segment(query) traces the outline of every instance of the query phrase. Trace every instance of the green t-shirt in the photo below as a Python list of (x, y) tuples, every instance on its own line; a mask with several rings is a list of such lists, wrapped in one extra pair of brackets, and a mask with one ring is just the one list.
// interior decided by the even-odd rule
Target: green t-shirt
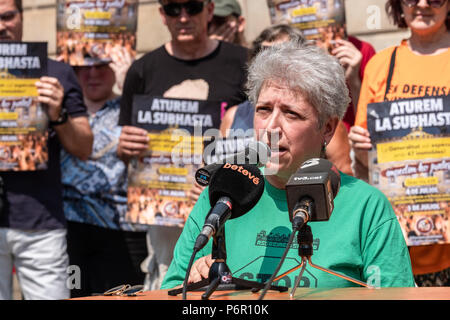
[[(408, 250), (397, 219), (387, 198), (378, 190), (362, 181), (341, 173), (341, 186), (338, 194), (334, 201), (335, 207), (328, 221), (308, 222), (314, 236), (312, 263), (379, 287), (407, 287), (414, 286), (414, 282)], [(265, 179), (265, 190), (260, 200), (252, 210), (238, 218), (229, 220), (225, 223), (225, 233), (227, 257), (226, 262), (234, 277), (261, 282), (267, 281), (275, 270), (284, 252), (292, 230), (289, 218), (285, 191), (275, 188)], [(173, 259), (162, 285), (162, 289), (172, 288), (183, 283), (187, 267), (193, 251), (193, 245), (204, 224), (205, 218), (210, 209), (208, 190), (204, 189), (193, 209), (175, 247)], [(308, 264), (299, 283), (299, 287), (345, 287), (358, 285), (315, 268)], [(301, 260), (298, 250), (296, 237), (278, 275), (300, 264)], [(289, 287), (293, 286), (300, 270), (298, 269), (273, 284)], [(197, 254), (196, 259), (211, 254), (211, 242)]]

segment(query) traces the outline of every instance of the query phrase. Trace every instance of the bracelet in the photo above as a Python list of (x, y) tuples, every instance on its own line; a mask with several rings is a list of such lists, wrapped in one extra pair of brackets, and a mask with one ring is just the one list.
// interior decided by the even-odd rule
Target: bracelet
[(66, 109), (62, 107), (61, 112), (57, 120), (53, 121), (50, 120), (49, 123), (50, 126), (55, 126), (63, 124), (67, 122), (68, 118), (68, 114)]

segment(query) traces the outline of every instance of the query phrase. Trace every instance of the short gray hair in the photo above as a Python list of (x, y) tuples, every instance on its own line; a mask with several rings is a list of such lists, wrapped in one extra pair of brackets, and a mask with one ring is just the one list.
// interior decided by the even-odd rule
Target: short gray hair
[(319, 113), (319, 124), (320, 128), (331, 116), (342, 119), (350, 102), (349, 91), (347, 87), (343, 68), (335, 57), (313, 45), (307, 45), (294, 42), (286, 42), (269, 47), (257, 55), (249, 66), (247, 92), (250, 100), (255, 106), (264, 83), (273, 82), (285, 85), (294, 92), (302, 94), (305, 98)]

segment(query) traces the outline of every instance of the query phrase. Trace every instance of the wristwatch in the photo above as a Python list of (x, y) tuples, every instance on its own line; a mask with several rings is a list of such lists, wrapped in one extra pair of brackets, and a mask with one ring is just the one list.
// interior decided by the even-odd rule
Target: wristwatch
[(50, 120), (49, 123), (50, 126), (55, 126), (63, 124), (67, 122), (68, 118), (68, 114), (66, 109), (64, 108), (62, 108), (59, 116), (57, 120), (53, 121)]

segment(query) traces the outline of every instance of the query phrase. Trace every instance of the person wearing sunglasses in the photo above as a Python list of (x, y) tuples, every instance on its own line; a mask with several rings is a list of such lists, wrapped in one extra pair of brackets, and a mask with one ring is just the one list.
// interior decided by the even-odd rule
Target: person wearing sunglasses
[[(130, 66), (125, 79), (122, 96), (119, 123), (122, 127), (117, 153), (120, 158), (127, 163), (131, 159), (140, 155), (148, 148), (147, 131), (131, 125), (133, 99), (136, 94), (147, 95), (149, 99), (160, 97), (167, 99), (187, 99), (214, 104), (219, 114), (227, 107), (236, 105), (246, 100), (244, 85), (246, 77), (245, 69), (248, 53), (246, 48), (208, 37), (208, 24), (213, 18), (214, 2), (207, 0), (160, 0), (160, 15), (171, 36), (171, 40), (158, 48), (144, 55)], [(149, 256), (143, 264), (148, 273), (145, 283), (145, 290), (159, 289), (163, 278), (172, 259), (174, 247), (182, 228), (154, 225), (150, 225), (147, 234)]]
[[(0, 214), (0, 299), (12, 299), (12, 270), (14, 265), (19, 280), (22, 296), (26, 299), (63, 299), (69, 297), (69, 290), (66, 284), (68, 261), (66, 249), (66, 222), (64, 216), (62, 198), (61, 174), (59, 164), (59, 155), (61, 148), (81, 160), (86, 160), (92, 151), (93, 136), (90, 128), (81, 90), (72, 67), (48, 58), (47, 63), (47, 76), (41, 78), (35, 84), (39, 93), (38, 102), (45, 104), (49, 120), (48, 143), (49, 162), (46, 170), (23, 172), (2, 172), (0, 176), (3, 180), (5, 192), (4, 197), (5, 206)], [(22, 41), (23, 21), (22, 0), (0, 0), (0, 41)]]
[(17, 9), (12, 9), (4, 11), (0, 15), (0, 41), (12, 41), (15, 39), (22, 39), (22, 25), (21, 21), (22, 19), (21, 14), (21, 10)]
[[(354, 170), (357, 177), (368, 180), (368, 150), (373, 147), (370, 135), (367, 129), (367, 105), (371, 103), (380, 103), (384, 101), (392, 101), (400, 99), (413, 99), (428, 96), (448, 96), (450, 92), (450, 0), (389, 0), (386, 4), (386, 10), (388, 15), (398, 27), (408, 29), (411, 33), (410, 39), (404, 39), (399, 45), (382, 50), (372, 58), (366, 68), (365, 74), (361, 88), (355, 123), (349, 134), (349, 139), (355, 156), (354, 161)], [(450, 244), (409, 246), (413, 268), (417, 284), (421, 286), (429, 285), (436, 286), (442, 285), (450, 286)]]

